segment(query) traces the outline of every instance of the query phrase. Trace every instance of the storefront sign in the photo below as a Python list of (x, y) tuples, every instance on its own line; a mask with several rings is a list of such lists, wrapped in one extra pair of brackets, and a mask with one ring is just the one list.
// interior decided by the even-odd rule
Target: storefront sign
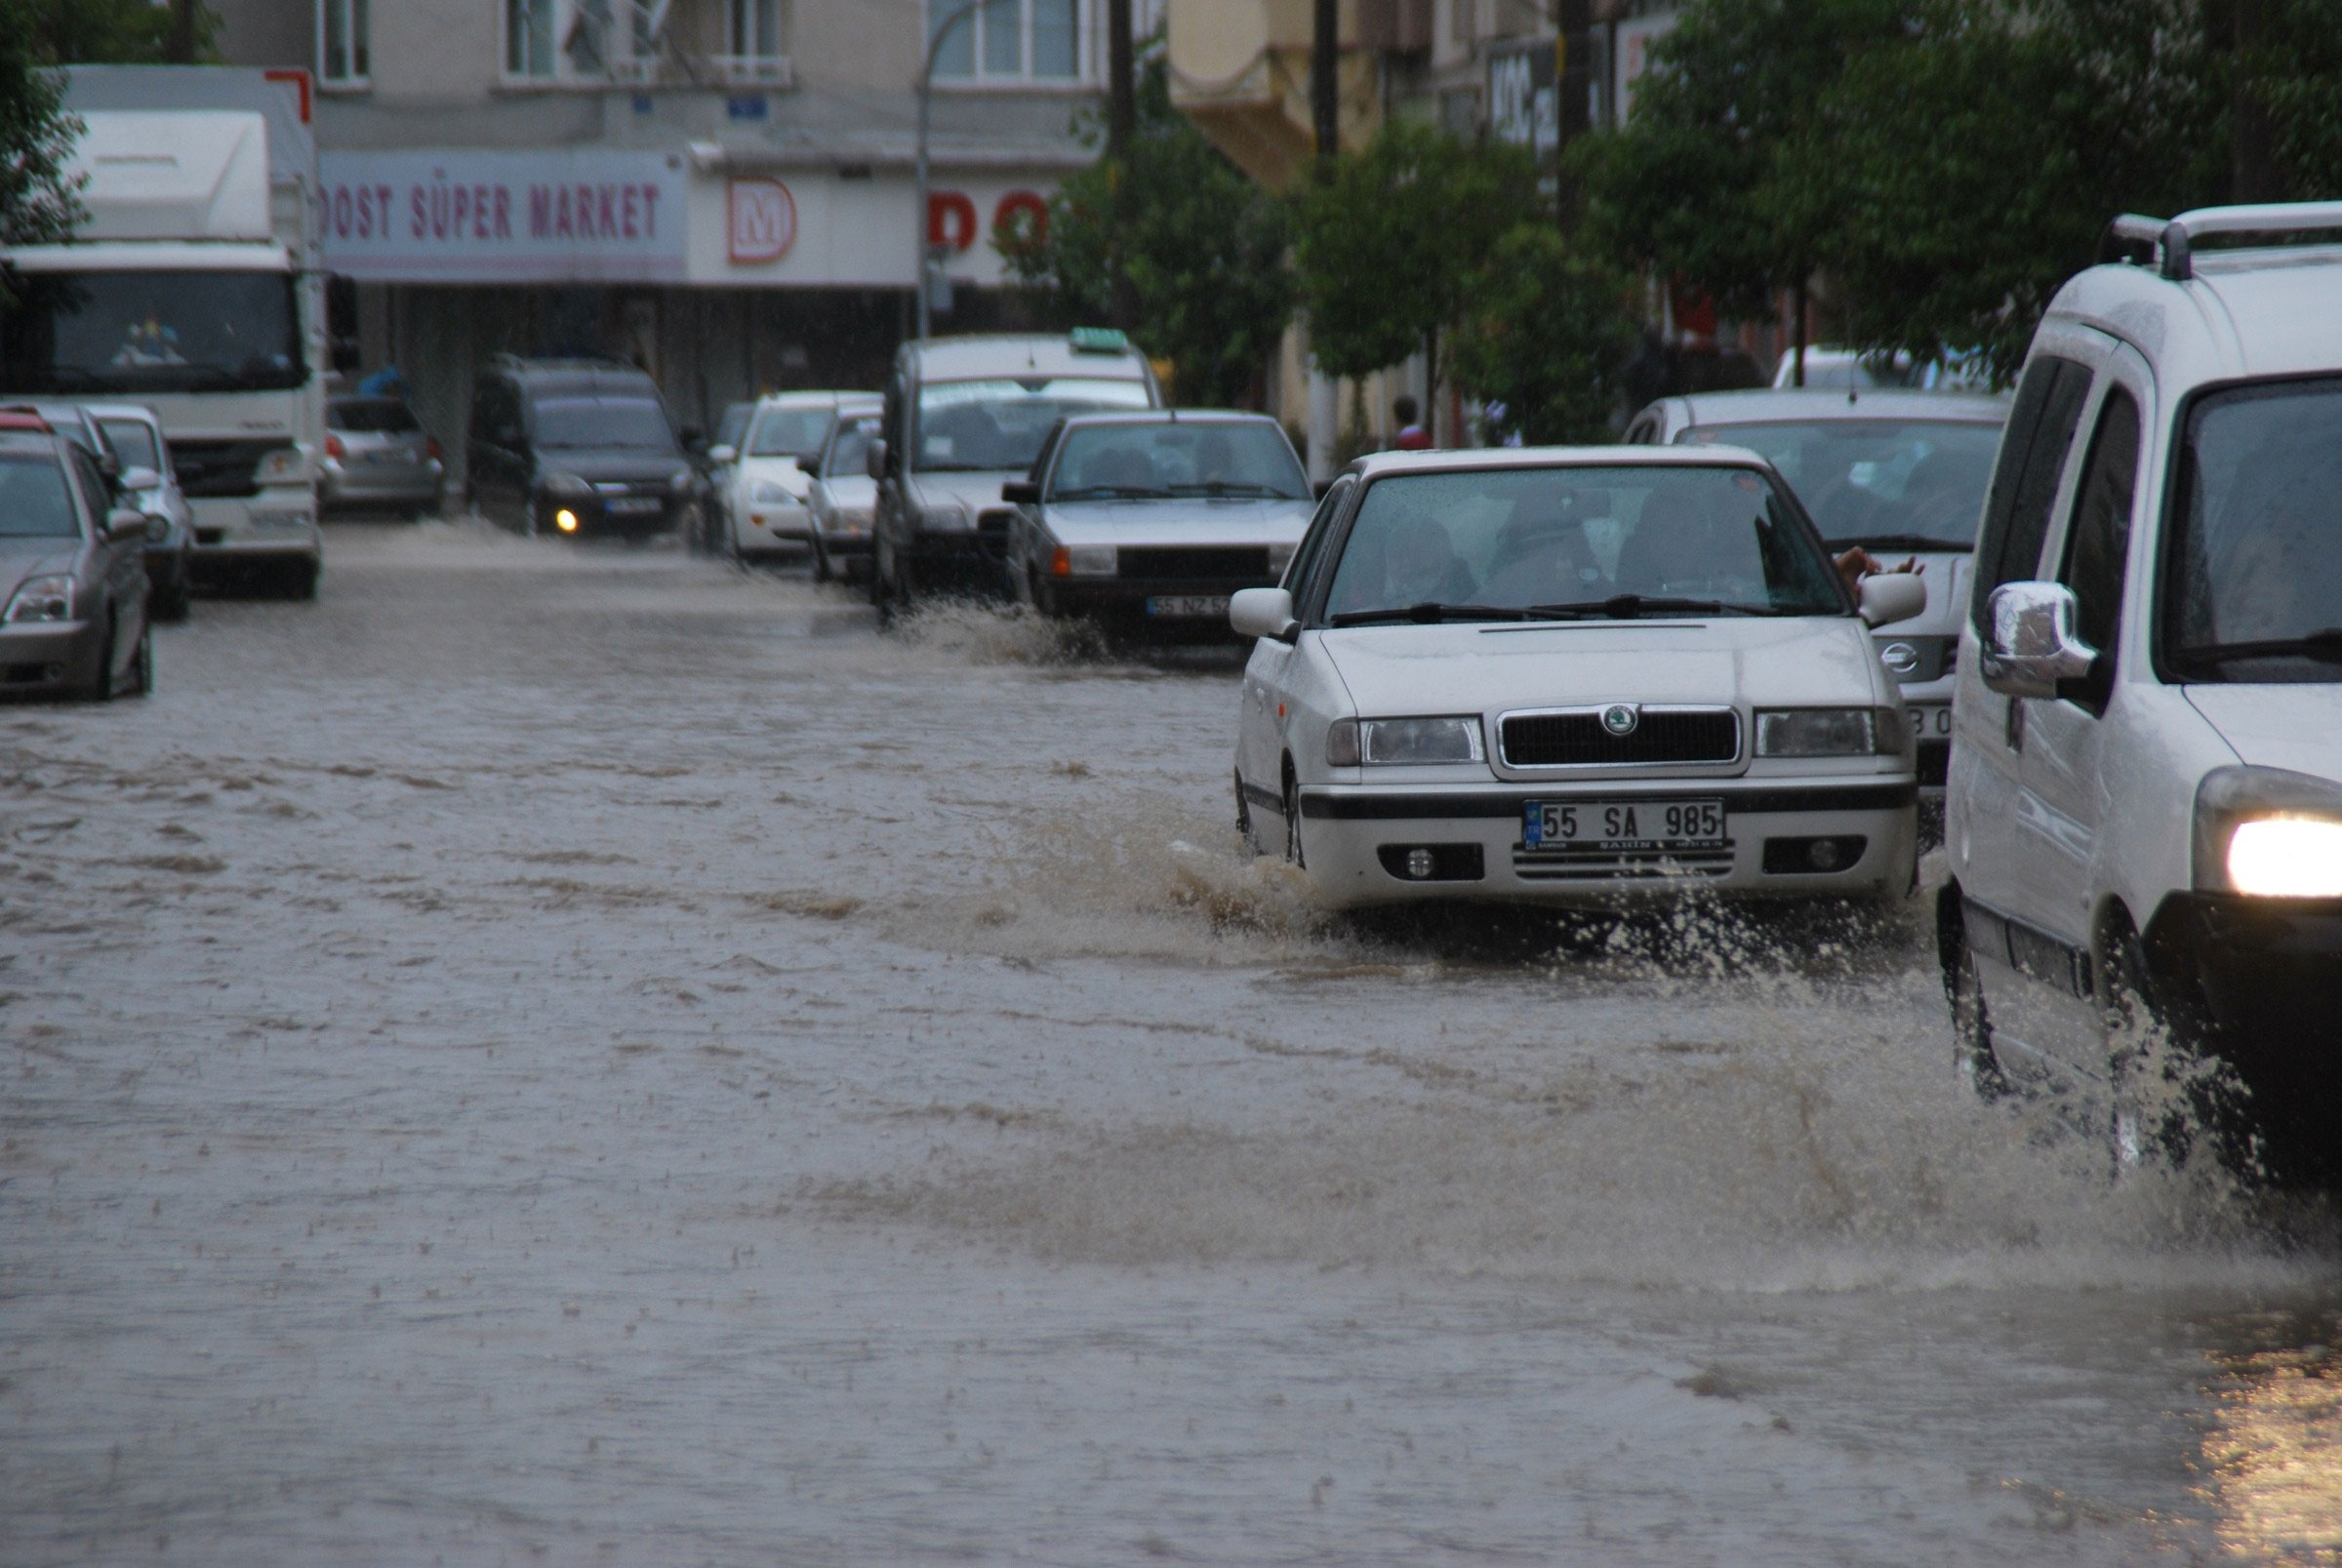
[(681, 280), (687, 256), (687, 175), (676, 155), (592, 150), (340, 151), (319, 154), (325, 264), (334, 273), (364, 280), (423, 282), (649, 282)]
[(796, 207), (788, 187), (778, 180), (762, 178), (733, 178), (728, 186), (729, 260), (735, 263), (760, 263), (780, 260), (793, 245), (796, 232)]
[(1535, 156), (1543, 158), (1559, 147), (1558, 41), (1542, 41), (1523, 47), (1491, 52), (1487, 60), (1489, 133), (1500, 141), (1530, 147)]

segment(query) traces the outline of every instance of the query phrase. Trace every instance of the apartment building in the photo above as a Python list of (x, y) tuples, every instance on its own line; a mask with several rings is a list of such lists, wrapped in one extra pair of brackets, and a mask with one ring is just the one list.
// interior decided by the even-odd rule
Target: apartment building
[[(395, 363), (435, 429), (458, 431), (475, 366), (495, 352), (615, 354), (651, 370), (685, 422), (707, 426), (725, 402), (768, 387), (874, 384), (911, 321), (922, 239), (930, 248), (937, 331), (982, 330), (1014, 316), (990, 236), (995, 223), (1040, 223), (1059, 180), (1096, 155), (1075, 128), (1077, 113), (1101, 99), (1106, 72), (1104, 0), (211, 0), (228, 61), (310, 69), (340, 357), (352, 375)], [(930, 39), (936, 37), (929, 202), (915, 213), (916, 91)]]

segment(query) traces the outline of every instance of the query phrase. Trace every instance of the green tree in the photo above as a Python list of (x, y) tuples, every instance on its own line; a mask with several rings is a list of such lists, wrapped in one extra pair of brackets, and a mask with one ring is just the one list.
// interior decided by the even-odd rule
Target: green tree
[(2266, 0), (2270, 36), (2238, 63), (2268, 108), (2277, 173), (2291, 200), (2342, 198), (2342, 30), (2331, 0)]
[[(36, 59), (55, 64), (106, 63), (162, 63), (170, 61), (176, 12), (193, 0), (174, 0), (167, 6), (148, 0), (13, 0), (12, 30), (26, 39)], [(198, 60), (214, 59), (217, 18), (199, 2), (193, 6), (193, 34)]]
[(1423, 351), (1429, 360), (1431, 385), (1440, 384), (1440, 335), (1461, 318), (1481, 267), (1505, 232), (1544, 211), (1528, 152), (1503, 143), (1467, 143), (1427, 125), (1388, 121), (1365, 149), (1334, 159), (1304, 185), (1296, 200), (1294, 259), (1300, 302), (1308, 316), (1312, 352), (1327, 375), (1349, 378), (1371, 374)]
[(1529, 444), (1607, 441), (1621, 390), (1620, 375), (1636, 347), (1637, 326), (1628, 310), (1629, 284), (1617, 271), (1586, 256), (1548, 224), (1520, 224), (1499, 241), (1479, 278), (1450, 349), (1451, 380), (1466, 394), (1505, 409), (1493, 429), (1518, 435)]
[(1171, 104), (1160, 47), (1151, 49), (1140, 76), (1135, 132), (1127, 160), (1106, 158), (1067, 179), (1049, 204), (1047, 225), (1000, 227), (992, 237), (1012, 275), (1068, 319), (1101, 321), (1117, 319), (1116, 279), (1126, 280), (1128, 315), (1123, 324), (1147, 352), (1172, 361), (1175, 396), (1188, 405), (1238, 406), (1249, 401), (1290, 316), (1293, 285), (1283, 260), (1288, 244), (1284, 208), (1229, 163)]
[(1915, 0), (1689, 0), (1676, 28), (1654, 46), (1650, 70), (1637, 85), (1631, 121), (1618, 131), (1581, 139), (1569, 153), (1590, 239), (1625, 264), (1646, 266), (1713, 297), (1722, 313), (1744, 317), (1769, 315), (1775, 290), (1795, 293), (1800, 365), (1805, 302), (1817, 273), (1828, 265), (1846, 214), (1847, 192), (1825, 163), (1785, 160), (1785, 152), (1807, 138), (1818, 104), (1853, 54), (1903, 37)]
[[(30, 25), (34, 0), (0, 0), (0, 244), (20, 245), (51, 243), (66, 239), (85, 215), (77, 195), (78, 181), (65, 172), (72, 147), (82, 129), (80, 121), (62, 110), (62, 83), (36, 48), (36, 37)], [(5, 278), (0, 276), (0, 303), (6, 299)]]

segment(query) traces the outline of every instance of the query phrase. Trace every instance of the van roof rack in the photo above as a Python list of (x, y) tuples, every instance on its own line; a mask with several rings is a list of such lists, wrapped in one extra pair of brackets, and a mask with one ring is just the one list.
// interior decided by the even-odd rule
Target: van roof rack
[(2102, 262), (2156, 263), (2162, 278), (2183, 282), (2194, 276), (2193, 254), (2195, 241), (2205, 236), (2240, 234), (2279, 236), (2323, 231), (2342, 231), (2342, 202), (2254, 204), (2197, 209), (2167, 220), (2133, 214), (2120, 215), (2110, 222), (2100, 244)]

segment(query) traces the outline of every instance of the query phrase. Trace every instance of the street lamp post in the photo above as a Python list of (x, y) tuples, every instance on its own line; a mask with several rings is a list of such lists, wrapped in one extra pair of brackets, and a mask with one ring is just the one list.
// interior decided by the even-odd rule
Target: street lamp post
[(962, 0), (939, 22), (930, 38), (919, 82), (915, 169), (914, 226), (916, 238), (914, 278), (917, 337), (925, 340), (931, 329), (929, 276), (930, 260), (929, 163), (932, 83), (940, 49), (954, 27), (969, 20), (983, 0)]

